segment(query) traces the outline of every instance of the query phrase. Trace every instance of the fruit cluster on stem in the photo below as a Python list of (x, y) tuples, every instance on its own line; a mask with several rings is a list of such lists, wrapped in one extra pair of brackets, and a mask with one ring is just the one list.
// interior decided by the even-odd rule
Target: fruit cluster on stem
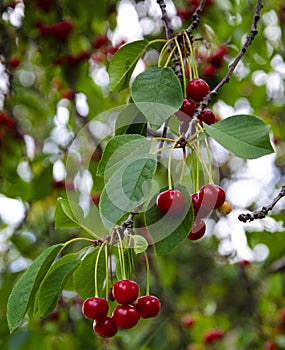
[(116, 301), (119, 305), (116, 306), (111, 316), (108, 316), (109, 305), (107, 299), (96, 297), (89, 298), (85, 300), (82, 306), (82, 312), (85, 317), (93, 320), (93, 329), (96, 334), (102, 337), (111, 337), (115, 335), (119, 328), (124, 329), (129, 329), (135, 326), (138, 322), (140, 318), (152, 318), (157, 316), (160, 310), (160, 302), (157, 297), (150, 295), (139, 296), (140, 289), (137, 283), (132, 280), (124, 279), (126, 280), (120, 280), (116, 282), (109, 293), (111, 301)]

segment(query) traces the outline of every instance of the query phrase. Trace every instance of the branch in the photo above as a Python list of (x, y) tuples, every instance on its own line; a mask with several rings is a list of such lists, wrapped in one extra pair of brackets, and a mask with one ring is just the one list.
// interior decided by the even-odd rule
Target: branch
[(262, 207), (262, 209), (258, 211), (254, 211), (253, 213), (241, 214), (238, 217), (239, 220), (245, 223), (248, 221), (250, 222), (257, 219), (262, 219), (266, 217), (271, 210), (272, 210), (279, 200), (285, 196), (285, 185), (283, 185), (281, 190), (279, 193), (268, 206), (264, 207)]
[(260, 12), (263, 6), (262, 0), (257, 0), (255, 11), (251, 27), (251, 29), (246, 41), (242, 47), (239, 53), (234, 60), (229, 66), (228, 72), (224, 77), (208, 94), (203, 100), (203, 101), (196, 109), (193, 117), (190, 123), (188, 130), (185, 134), (185, 139), (188, 139), (193, 133), (193, 129), (195, 133), (196, 128), (194, 126), (203, 110), (209, 105), (211, 101), (213, 96), (216, 96), (224, 84), (228, 83), (236, 67), (258, 33), (257, 29), (257, 25), (260, 18)]
[[(171, 26), (169, 18), (166, 11), (166, 5), (164, 0), (157, 0), (157, 2), (160, 7), (162, 16), (161, 18), (164, 24), (166, 36), (166, 39), (169, 40), (173, 37), (173, 30)], [(174, 70), (181, 82), (182, 80), (182, 76), (179, 58), (176, 53), (177, 52), (174, 52), (173, 57)], [(168, 51), (171, 52), (173, 47), (173, 43), (170, 42), (168, 47)]]
[(196, 29), (198, 26), (200, 22), (200, 18), (201, 12), (202, 12), (206, 2), (206, 0), (201, 0), (200, 4), (199, 5), (195, 11), (192, 16), (190, 25), (189, 26), (186, 30), (187, 33), (190, 38), (192, 37), (192, 31)]

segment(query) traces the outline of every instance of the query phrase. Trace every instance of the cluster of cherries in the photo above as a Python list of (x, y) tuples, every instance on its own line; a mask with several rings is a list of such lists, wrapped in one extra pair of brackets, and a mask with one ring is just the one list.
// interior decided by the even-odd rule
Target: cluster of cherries
[[(189, 126), (189, 122), (191, 121), (198, 104), (201, 103), (205, 96), (209, 93), (210, 89), (208, 84), (204, 80), (200, 78), (196, 78), (189, 81), (186, 88), (187, 98), (184, 98), (182, 106), (178, 112), (174, 114), (178, 120), (181, 121), (180, 130), (182, 132), (186, 132)], [(215, 114), (209, 109), (204, 109), (199, 116), (199, 121), (201, 126), (203, 126), (203, 122), (209, 125), (213, 124), (217, 121)]]
[[(188, 239), (193, 240), (197, 240), (204, 236), (206, 229), (206, 225), (203, 219), (204, 218), (209, 215), (212, 210), (220, 208), (224, 205), (225, 201), (225, 192), (221, 187), (214, 184), (205, 184), (199, 191), (199, 192), (191, 195), (191, 199), (194, 213), (194, 223), (191, 231), (188, 236)], [(183, 210), (184, 204), (184, 196), (179, 190), (175, 189), (169, 189), (159, 194), (156, 200), (156, 204), (159, 211), (164, 214), (169, 213), (167, 214), (174, 215), (179, 214)]]
[(117, 332), (119, 328), (124, 329), (129, 329), (135, 326), (138, 322), (140, 318), (149, 318), (156, 317), (160, 310), (160, 302), (158, 298), (150, 295), (146, 295), (139, 297), (139, 286), (135, 281), (129, 280), (121, 280), (115, 283), (110, 293), (110, 299), (119, 303), (115, 308), (111, 316), (108, 316), (109, 306), (108, 302), (105, 298), (95, 297), (89, 298), (84, 301), (82, 307), (82, 312), (85, 317), (93, 320), (93, 329), (96, 334), (102, 337), (113, 337)]

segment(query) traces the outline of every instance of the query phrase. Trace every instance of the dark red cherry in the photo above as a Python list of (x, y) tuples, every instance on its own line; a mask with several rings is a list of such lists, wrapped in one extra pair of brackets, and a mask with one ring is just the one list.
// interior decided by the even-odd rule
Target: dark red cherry
[(197, 218), (201, 219), (204, 218), (210, 214), (211, 210), (205, 208), (201, 206), (201, 201), (199, 198), (199, 193), (196, 193), (191, 195), (192, 204), (194, 213), (194, 217)]
[(121, 304), (130, 304), (135, 301), (138, 297), (139, 293), (139, 288), (138, 284), (134, 281), (130, 280), (121, 280), (117, 282), (116, 282), (113, 287), (113, 296), (116, 301)]
[(222, 329), (218, 328), (216, 329), (211, 329), (207, 331), (206, 332), (204, 336), (204, 343), (208, 344), (213, 342), (219, 339), (221, 339), (224, 335), (224, 331)]
[[(183, 101), (183, 103), (180, 109), (180, 111), (187, 115), (186, 116), (186, 117), (188, 116), (187, 120), (189, 120), (189, 117), (193, 117), (195, 109), (196, 109), (196, 104), (192, 101), (186, 98)], [(185, 116), (183, 120), (181, 121), (185, 121)], [(179, 119), (178, 115), (177, 118)]]
[(112, 337), (117, 333), (118, 329), (118, 328), (111, 316), (107, 316), (105, 319), (101, 320), (94, 320), (93, 324), (93, 328), (96, 334), (97, 334), (102, 337)]
[(161, 192), (158, 196), (156, 202), (157, 207), (161, 213), (166, 214), (169, 210), (169, 214), (173, 215), (177, 214), (182, 211), (182, 210), (184, 206), (184, 198), (182, 193), (178, 190), (166, 190), (168, 191)]
[(196, 219), (193, 224), (192, 229), (187, 238), (190, 240), (197, 240), (203, 237), (205, 233), (206, 229), (206, 225), (204, 221), (200, 219)]
[(206, 95), (208, 94), (210, 90), (208, 85), (204, 80), (200, 78), (196, 78), (196, 79), (191, 80), (188, 84), (186, 88), (187, 93), (187, 97), (194, 101), (195, 102), (201, 102)]
[(130, 305), (119, 305), (114, 309), (112, 317), (117, 326), (120, 328), (128, 329), (134, 327), (137, 323), (139, 321), (140, 315), (136, 308), (134, 306)]
[(160, 310), (160, 302), (158, 298), (154, 296), (142, 296), (137, 300), (136, 307), (139, 313), (142, 318), (149, 318), (156, 317), (158, 314)]
[(209, 210), (216, 209), (222, 206), (225, 201), (225, 193), (223, 189), (219, 186), (214, 184), (207, 184), (200, 189), (199, 194), (199, 199), (202, 207)]
[(84, 301), (82, 305), (82, 312), (85, 317), (91, 319), (95, 320), (96, 319), (98, 320), (105, 319), (107, 315), (109, 307), (108, 303), (105, 299), (97, 297), (92, 297), (94, 298), (89, 298)]
[(214, 124), (216, 121), (216, 117), (214, 113), (210, 110), (208, 109), (204, 109), (199, 117), (199, 120), (202, 122), (204, 122), (209, 125)]

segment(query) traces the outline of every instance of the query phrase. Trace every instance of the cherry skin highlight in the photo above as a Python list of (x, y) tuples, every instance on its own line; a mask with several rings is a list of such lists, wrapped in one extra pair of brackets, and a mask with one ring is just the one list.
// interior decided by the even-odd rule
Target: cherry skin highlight
[(160, 310), (160, 302), (158, 298), (154, 296), (141, 296), (138, 300), (136, 304), (136, 307), (139, 313), (142, 318), (149, 318), (156, 317), (158, 314)]
[(126, 305), (126, 304), (130, 304), (135, 301), (138, 297), (139, 293), (139, 287), (135, 281), (129, 280), (121, 280), (117, 282), (116, 282), (114, 286), (113, 287), (113, 296), (114, 298), (118, 303)]
[(181, 212), (184, 206), (184, 198), (182, 193), (178, 190), (166, 190), (168, 191), (161, 192), (158, 196), (156, 202), (157, 207), (161, 213), (166, 214), (168, 211), (172, 216)]

